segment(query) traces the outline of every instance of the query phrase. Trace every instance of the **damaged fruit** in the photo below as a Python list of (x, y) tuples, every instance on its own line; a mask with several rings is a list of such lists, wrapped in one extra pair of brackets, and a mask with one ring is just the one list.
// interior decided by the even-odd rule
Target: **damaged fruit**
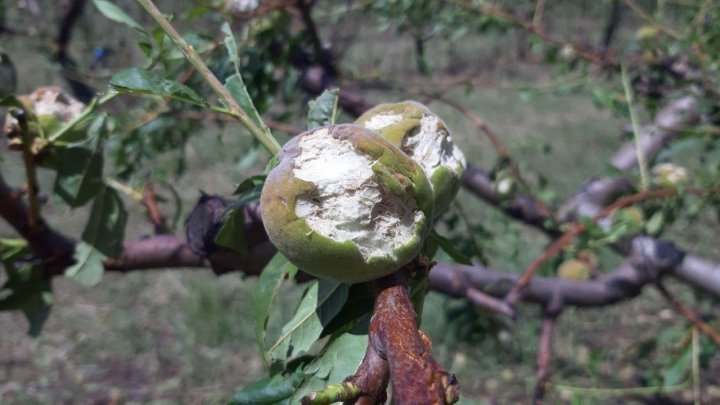
[(356, 123), (377, 132), (396, 146), (421, 165), (433, 188), (435, 207), (435, 215), (439, 215), (448, 207), (458, 191), (466, 168), (465, 158), (461, 150), (454, 144), (447, 127), (441, 119), (422, 104), (411, 101), (389, 104), (381, 104), (371, 109), (358, 118)]
[(290, 261), (308, 273), (318, 277), (349, 283), (369, 281), (392, 273), (411, 260), (418, 254), (431, 225), (433, 214), (433, 195), (431, 187), (420, 166), (392, 144), (366, 128), (350, 124), (317, 127), (294, 138), (285, 145), (279, 156), (279, 164), (268, 176), (261, 195), (262, 216), (269, 238)]

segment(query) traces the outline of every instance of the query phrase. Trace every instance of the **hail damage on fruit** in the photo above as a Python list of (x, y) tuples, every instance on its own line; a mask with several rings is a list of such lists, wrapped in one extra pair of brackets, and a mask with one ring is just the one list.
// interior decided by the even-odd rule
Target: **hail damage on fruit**
[(416, 256), (429, 229), (433, 210), (433, 200), (431, 188), (420, 166), (387, 141), (371, 131), (357, 125), (345, 124), (317, 128), (304, 133), (290, 141), (282, 150), (279, 164), (268, 176), (261, 198), (263, 220), (271, 240), (291, 261), (310, 274), (343, 282), (360, 282), (378, 278), (393, 272)]
[(301, 139), (299, 144), (301, 152), (294, 162), (294, 174), (297, 178), (315, 184), (318, 192), (301, 196), (296, 200), (295, 213), (298, 218), (304, 219), (313, 231), (338, 242), (353, 241), (365, 260), (375, 257), (395, 256), (394, 251), (406, 244), (414, 237), (414, 232), (420, 222), (424, 221), (424, 216), (408, 193), (395, 194), (378, 182), (372, 167), (373, 162), (367, 154), (357, 151), (348, 139), (338, 140), (328, 136), (329, 129), (323, 128)]
[(396, 146), (401, 148), (407, 155), (420, 164), (431, 183), (435, 194), (435, 213), (439, 214), (447, 208), (457, 192), (466, 168), (465, 157), (459, 148), (454, 144), (447, 127), (441, 119), (422, 104), (412, 101), (406, 101), (401, 103), (381, 104), (371, 109), (358, 118), (357, 123), (367, 128), (377, 132)]

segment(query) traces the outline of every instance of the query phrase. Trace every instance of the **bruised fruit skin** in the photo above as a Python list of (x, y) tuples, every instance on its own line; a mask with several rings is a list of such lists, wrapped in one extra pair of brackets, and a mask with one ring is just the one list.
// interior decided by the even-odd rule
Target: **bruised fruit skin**
[(371, 109), (358, 118), (356, 123), (377, 132), (396, 146), (421, 165), (433, 188), (435, 199), (435, 214), (439, 215), (447, 208), (458, 191), (466, 168), (466, 162), (463, 154), (453, 142), (443, 121), (422, 104), (411, 101), (406, 101), (401, 103), (387, 104), (381, 104)]
[(431, 187), (421, 167), (389, 142), (368, 129), (353, 124), (344, 124), (316, 128), (295, 137), (284, 146), (279, 156), (279, 165), (268, 174), (261, 196), (262, 218), (270, 240), (291, 262), (313, 276), (348, 283), (364, 282), (390, 274), (414, 258), (420, 251), (424, 238), (428, 233), (433, 212), (433, 196)]

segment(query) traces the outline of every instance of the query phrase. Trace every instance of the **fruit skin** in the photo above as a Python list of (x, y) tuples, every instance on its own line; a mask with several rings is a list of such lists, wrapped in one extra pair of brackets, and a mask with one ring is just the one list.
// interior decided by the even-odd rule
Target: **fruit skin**
[[(435, 197), (435, 215), (439, 216), (450, 204), (459, 190), (466, 167), (465, 159), (462, 153), (452, 142), (446, 125), (423, 104), (413, 101), (406, 101), (398, 103), (380, 104), (362, 114), (355, 122), (360, 125), (371, 128), (394, 145), (401, 149), (421, 164), (432, 186)], [(408, 139), (420, 131), (421, 120), (426, 117), (433, 117), (438, 119), (436, 132), (442, 135), (446, 141), (450, 142), (453, 157), (458, 159), (452, 163), (436, 165), (431, 168), (415, 157), (409, 152), (407, 147)], [(402, 117), (399, 121), (376, 129), (370, 125), (373, 119), (382, 115), (398, 115)]]
[(569, 259), (562, 262), (557, 271), (558, 275), (562, 278), (570, 280), (578, 281), (587, 280), (591, 277), (591, 272), (589, 264), (583, 261), (576, 259)]
[[(388, 275), (410, 261), (419, 253), (425, 237), (429, 231), (433, 210), (433, 196), (431, 187), (420, 166), (387, 141), (368, 129), (352, 124), (343, 124), (316, 128), (295, 137), (284, 146), (279, 155), (279, 164), (268, 175), (261, 196), (261, 211), (264, 225), (271, 241), (291, 262), (306, 272), (317, 277), (348, 283), (365, 282)], [(306, 221), (296, 215), (295, 209), (298, 198), (312, 194), (317, 190), (313, 183), (294, 177), (294, 160), (301, 154), (300, 141), (305, 137), (327, 128), (329, 136), (339, 140), (349, 140), (357, 151), (367, 154), (373, 162), (374, 179), (385, 186), (389, 193), (404, 194), (412, 198), (423, 215), (421, 220), (416, 223), (412, 238), (404, 245), (393, 250), (395, 257), (383, 256), (371, 256), (366, 261), (353, 241), (340, 242), (315, 232)]]

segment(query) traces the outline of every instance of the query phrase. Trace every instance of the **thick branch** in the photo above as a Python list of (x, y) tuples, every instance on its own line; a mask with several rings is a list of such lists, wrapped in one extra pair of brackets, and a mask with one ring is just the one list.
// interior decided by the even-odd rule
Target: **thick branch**
[(393, 403), (402, 404), (443, 404), (456, 402), (458, 398), (455, 376), (444, 371), (431, 354), (431, 343), (428, 337), (418, 330), (415, 314), (408, 290), (402, 276), (396, 274), (377, 281), (381, 289), (376, 299), (374, 310), (369, 329), (370, 342), (381, 357), (387, 360), (393, 392)]
[[(695, 97), (687, 96), (672, 102), (659, 111), (651, 125), (641, 129), (646, 134), (642, 138), (641, 147), (647, 160), (654, 158), (662, 149), (685, 129), (698, 123), (700, 118)], [(610, 159), (611, 164), (618, 169), (625, 172), (637, 166), (637, 156), (634, 143), (629, 143)]]
[(76, 243), (50, 228), (40, 217), (37, 224), (33, 226), (29, 223), (28, 208), (22, 200), (21, 193), (10, 188), (0, 174), (0, 215), (28, 242), (29, 246), (45, 264), (50, 275), (62, 273), (64, 269), (74, 263), (73, 255)]

